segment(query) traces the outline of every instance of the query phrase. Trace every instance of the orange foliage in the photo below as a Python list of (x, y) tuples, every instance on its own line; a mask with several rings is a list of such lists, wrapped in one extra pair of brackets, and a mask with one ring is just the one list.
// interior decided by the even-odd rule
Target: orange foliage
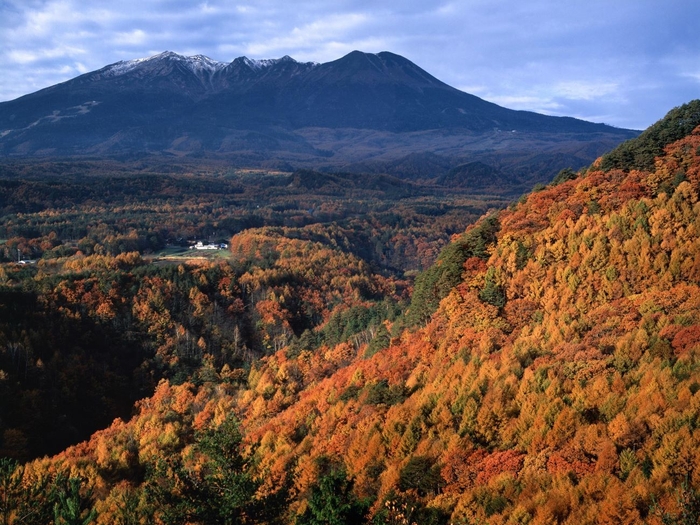
[[(575, 179), (537, 192), (499, 215), (500, 230), (486, 261), (467, 259), (462, 282), (450, 292), (426, 326), (393, 338), (390, 346), (367, 359), (350, 343), (289, 355), (279, 349), (250, 368), (246, 385), (238, 387), (160, 384), (153, 397), (138, 404), (139, 414), (128, 424), (117, 422), (80, 450), (67, 451), (62, 457), (92, 461), (111, 470), (135, 461), (127, 446), (136, 442), (139, 461), (145, 462), (165, 453), (185, 453), (191, 428), (205, 428), (226, 405), (240, 413), (248, 447), (269, 494), (289, 482), (293, 509), (302, 509), (327, 460), (341, 464), (356, 482), (356, 493), (379, 501), (401, 491), (401, 475), (416, 456), (434, 463), (439, 489), (410, 494), (425, 505), (443, 508), (454, 516), (492, 523), (544, 523), (638, 523), (650, 512), (653, 500), (668, 502), (683, 477), (700, 487), (700, 430), (696, 429), (700, 398), (700, 320), (699, 245), (700, 137), (696, 134), (669, 147), (653, 173), (591, 170)], [(366, 272), (361, 261), (312, 242), (280, 238), (277, 232), (265, 229), (235, 236), (231, 244), (235, 257), (267, 258), (267, 267), (250, 271), (239, 280), (244, 293), (253, 298), (260, 323), (270, 336), (290, 330), (289, 300), (298, 295), (327, 318), (330, 303), (358, 304), (377, 291), (389, 292), (395, 282)], [(152, 281), (137, 294), (132, 313), (143, 319), (163, 315), (155, 306), (169, 295), (167, 283)], [(503, 307), (481, 300), (488, 268), (507, 299)], [(66, 302), (77, 301), (83, 290), (64, 289), (59, 292)], [(667, 186), (680, 168), (688, 179), (674, 187)], [(285, 280), (293, 273), (305, 284), (285, 289)]]

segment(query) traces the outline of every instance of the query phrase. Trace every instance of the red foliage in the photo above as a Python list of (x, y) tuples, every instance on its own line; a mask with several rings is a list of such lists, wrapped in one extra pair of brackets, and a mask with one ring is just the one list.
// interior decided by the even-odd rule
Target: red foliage
[(507, 472), (517, 476), (522, 468), (524, 460), (524, 454), (513, 450), (507, 450), (505, 451), (497, 451), (490, 454), (485, 457), (477, 464), (478, 468), (478, 473), (475, 480), (477, 484), (486, 484), (494, 477)]
[(700, 345), (700, 325), (695, 325), (680, 329), (673, 338), (672, 342), (672, 346), (674, 349), (676, 354), (680, 356), (686, 353), (693, 348)]

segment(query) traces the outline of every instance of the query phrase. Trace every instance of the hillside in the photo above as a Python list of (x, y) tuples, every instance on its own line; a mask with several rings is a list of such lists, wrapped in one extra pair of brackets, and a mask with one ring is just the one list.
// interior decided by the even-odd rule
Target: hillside
[[(232, 259), (249, 266), (236, 282), (249, 297), (258, 294), (257, 319), (272, 341), (290, 326), (287, 307), (300, 297), (309, 305), (334, 305), (336, 313), (319, 311), (319, 325), (291, 338), (243, 372), (208, 361), (193, 381), (160, 381), (153, 396), (138, 403), (133, 419), (120, 421), (53, 458), (40, 459), (4, 474), (17, 508), (33, 499), (36, 516), (52, 504), (50, 487), (62, 487), (70, 477), (78, 488), (69, 494), (79, 508), (94, 508), (96, 523), (293, 523), (540, 524), (697, 523), (700, 504), (700, 434), (697, 415), (700, 407), (700, 121), (689, 134), (666, 141), (651, 170), (625, 165), (602, 168), (603, 158), (586, 170), (561, 172), (555, 181), (500, 212), (487, 214), (446, 245), (435, 263), (416, 278), (411, 304), (402, 315), (358, 312), (401, 291), (401, 283), (366, 275), (367, 267), (357, 260), (344, 273), (341, 250), (275, 230), (246, 231), (231, 238)], [(335, 180), (300, 173), (295, 180), (302, 185), (335, 185)], [(158, 313), (158, 301), (145, 297), (137, 312)], [(291, 274), (308, 279), (306, 289), (289, 287)], [(628, 152), (645, 149), (644, 139), (626, 145)], [(324, 274), (323, 261), (330, 257), (336, 270)], [(211, 280), (195, 274), (202, 292)], [(674, 112), (657, 129), (673, 124)], [(337, 300), (354, 300), (346, 311)], [(697, 108), (697, 100), (679, 111)]]
[[(405, 58), (389, 52), (372, 54), (355, 51), (337, 60), (322, 64), (298, 62), (289, 57), (270, 60), (251, 60), (243, 56), (224, 64), (199, 55), (186, 57), (168, 51), (148, 58), (116, 63), (0, 105), (0, 157), (20, 158), (153, 156), (166, 159), (188, 157), (225, 159), (238, 167), (333, 170), (347, 170), (366, 162), (380, 170), (409, 155), (440, 154), (449, 168), (476, 160), (492, 162), (493, 151), (508, 162), (498, 167), (527, 185), (550, 179), (560, 168), (580, 168), (638, 132), (565, 117), (554, 117), (507, 109), (447, 85)], [(428, 168), (419, 172), (419, 178), (430, 179), (442, 175)], [(532, 151), (542, 155), (549, 163), (531, 159)]]
[[(199, 368), (208, 360), (236, 369), (332, 319), (347, 321), (340, 313), (349, 309), (361, 327), (343, 334), (364, 330), (369, 319), (395, 311), (406, 298), (411, 275), (431, 265), (443, 245), (490, 208), (504, 206), (507, 201), (473, 196), (461, 190), (417, 185), (386, 176), (327, 174), (301, 170), (293, 173), (234, 171), (223, 165), (213, 172), (209, 164), (152, 164), (85, 161), (12, 163), (0, 173), (0, 378), (0, 454), (24, 460), (58, 452), (87, 438), (117, 417), (129, 417), (134, 401), (151, 394), (160, 378), (182, 381), (198, 375)], [(197, 242), (238, 245), (249, 241), (255, 247), (235, 256), (230, 250), (191, 250)]]

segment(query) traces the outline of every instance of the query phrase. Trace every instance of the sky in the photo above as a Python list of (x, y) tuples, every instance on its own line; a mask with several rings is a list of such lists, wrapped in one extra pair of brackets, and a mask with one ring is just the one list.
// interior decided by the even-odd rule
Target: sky
[(665, 115), (670, 109), (700, 97), (700, 1), (694, 0), (335, 0), (252, 0), (248, 1), (122, 0), (0, 0), (0, 101), (8, 101), (115, 62), (151, 56), (166, 50), (185, 55), (201, 54), (226, 63), (242, 55), (253, 59), (276, 58), (288, 55), (299, 61), (329, 62), (355, 50), (373, 53), (388, 51), (402, 55), (447, 84), (502, 106), (553, 115), (570, 116), (625, 128), (644, 129)]

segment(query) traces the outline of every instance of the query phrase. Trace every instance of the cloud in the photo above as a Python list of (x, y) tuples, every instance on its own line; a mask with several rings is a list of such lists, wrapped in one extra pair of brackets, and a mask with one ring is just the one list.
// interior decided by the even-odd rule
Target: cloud
[(128, 32), (120, 32), (116, 33), (112, 40), (115, 45), (131, 45), (129, 46), (141, 45), (147, 42), (148, 36), (146, 32), (140, 29), (136, 29)]
[(611, 95), (619, 93), (619, 87), (617, 83), (604, 81), (600, 82), (582, 81), (568, 81), (558, 83), (553, 87), (552, 91), (559, 97), (576, 100), (594, 100)]
[(287, 34), (267, 40), (250, 43), (247, 48), (252, 55), (275, 55), (290, 49), (307, 49), (329, 44), (334, 45), (351, 35), (353, 31), (366, 22), (367, 16), (361, 13), (351, 13), (342, 15), (333, 15), (313, 21), (302, 26), (292, 28)]
[(50, 59), (51, 60), (59, 58), (77, 56), (86, 53), (84, 49), (74, 47), (60, 46), (58, 47), (32, 50), (11, 50), (7, 52), (6, 56), (12, 61), (17, 64), (30, 64), (42, 60)]
[(4, 55), (13, 63), (18, 64), (27, 64), (33, 62), (37, 59), (37, 53), (26, 50), (11, 50)]
[(533, 95), (526, 95), (522, 96), (514, 95), (495, 95), (488, 98), (490, 101), (509, 108), (514, 109), (534, 111), (546, 114), (556, 113), (562, 109), (562, 104), (549, 97), (540, 97)]

